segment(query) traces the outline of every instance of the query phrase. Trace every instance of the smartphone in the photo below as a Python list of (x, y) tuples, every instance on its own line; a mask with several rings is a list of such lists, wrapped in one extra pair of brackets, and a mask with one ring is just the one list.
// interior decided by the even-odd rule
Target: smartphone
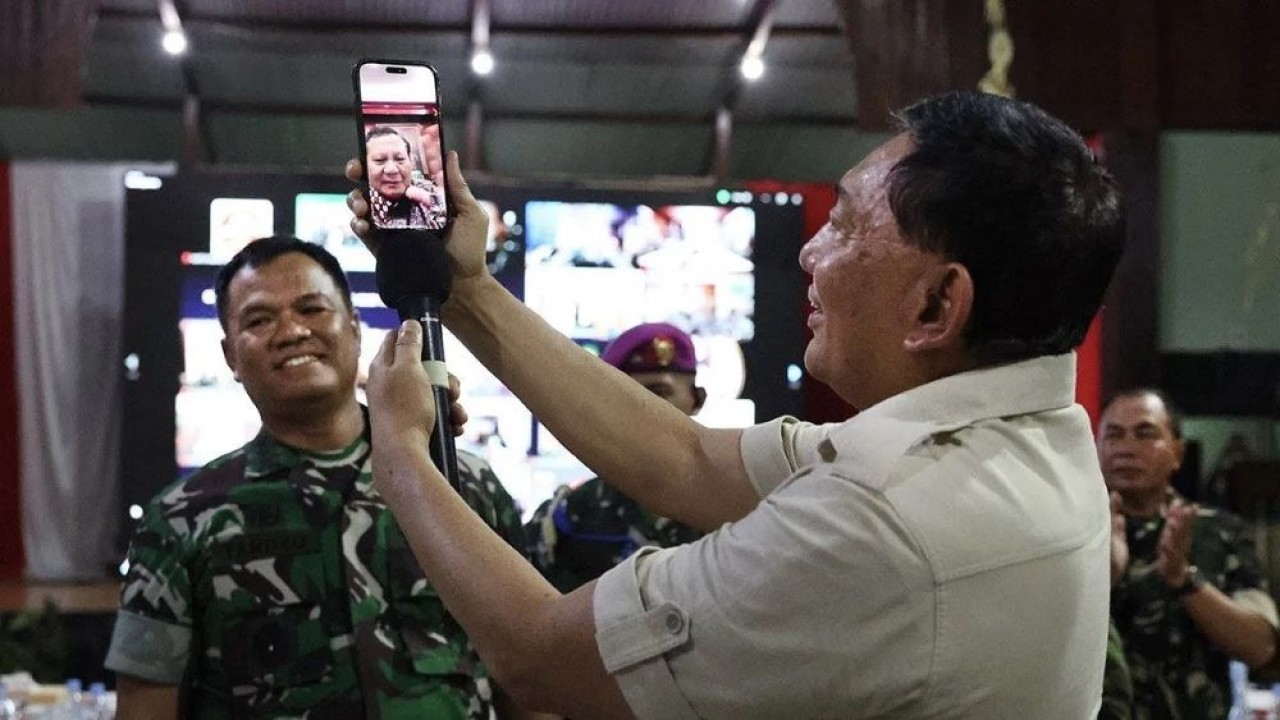
[(352, 70), (361, 155), (365, 169), (365, 191), (370, 204), (370, 222), (374, 227), (385, 230), (441, 230), (453, 214), (448, 202), (443, 166), (444, 157), (438, 78), (435, 69), (426, 63), (377, 60), (360, 60)]

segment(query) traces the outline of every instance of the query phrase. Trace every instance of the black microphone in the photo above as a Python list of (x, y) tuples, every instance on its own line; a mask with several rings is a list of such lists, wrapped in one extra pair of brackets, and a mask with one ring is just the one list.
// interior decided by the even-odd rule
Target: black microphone
[(419, 322), (423, 329), (422, 363), (431, 379), (437, 411), (430, 447), (431, 458), (455, 490), (459, 489), (458, 466), (450, 415), (449, 381), (446, 369), (440, 308), (449, 296), (452, 278), (442, 236), (435, 231), (415, 230), (378, 230), (379, 246), (376, 267), (376, 285), (384, 305), (395, 309), (401, 321), (412, 319)]

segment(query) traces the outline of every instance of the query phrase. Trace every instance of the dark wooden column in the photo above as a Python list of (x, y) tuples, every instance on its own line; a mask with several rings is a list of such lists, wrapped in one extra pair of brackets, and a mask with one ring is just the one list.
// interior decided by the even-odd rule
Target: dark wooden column
[(1034, 102), (1086, 133), (1119, 128), (1154, 130), (1158, 122), (1157, 46), (1158, 31), (1157, 0), (1078, 0), (1068, 3), (1007, 2), (1007, 21), (1016, 49), (1010, 75), (1019, 98)]
[[(5, 518), (0, 524), (0, 580), (9, 580), (22, 577), (26, 565), (22, 531), (21, 472), (21, 437), (13, 429), (20, 427), (16, 321), (13, 312), (7, 311), (0, 315), (0, 423), (10, 429), (0, 437), (0, 511)], [(6, 162), (0, 161), (0, 304), (7, 309), (13, 307), (13, 248), (10, 168)]]
[[(1158, 222), (1158, 132), (1170, 108), (1189, 118), (1200, 106), (1182, 97), (1186, 93), (1166, 91), (1160, 81), (1171, 74), (1183, 76), (1186, 61), (1168, 51), (1172, 43), (1188, 41), (1189, 31), (1169, 40), (1168, 29), (1191, 25), (1206, 12), (1193, 0), (1125, 0), (1079, 0), (1068, 4), (1006, 0), (1006, 25), (1016, 45), (1010, 75), (1017, 96), (1040, 105), (1086, 134), (1099, 136), (1108, 164), (1125, 194), (1128, 224), (1128, 248), (1107, 299), (1102, 338), (1103, 398), (1124, 386), (1159, 382), (1158, 291), (1160, 246)], [(891, 113), (920, 97), (951, 89), (974, 88), (988, 67), (987, 44), (989, 31), (980, 0), (953, 2), (942, 0), (836, 0), (855, 62), (860, 129), (892, 130)], [(1203, 61), (1203, 65), (1226, 71), (1241, 64), (1241, 50), (1234, 49), (1226, 60)], [(1214, 92), (1224, 99), (1242, 94), (1239, 80)], [(1246, 11), (1234, 8), (1218, 14), (1240, 20)], [(1230, 43), (1218, 37), (1218, 49)], [(1265, 105), (1267, 101), (1254, 101), (1250, 107)]]
[(1127, 244), (1104, 303), (1101, 344), (1102, 396), (1104, 402), (1120, 390), (1140, 386), (1160, 384), (1160, 358), (1158, 328), (1159, 275), (1160, 259), (1158, 160), (1158, 140), (1152, 131), (1115, 131), (1101, 135), (1107, 165), (1114, 175), (1122, 191), (1126, 208)]
[(980, 0), (835, 0), (855, 64), (859, 128), (868, 131), (893, 130), (892, 113), (923, 97), (956, 88), (974, 88), (987, 69), (986, 54), (987, 30)]
[(1159, 70), (1160, 122), (1163, 127), (1174, 128), (1275, 131), (1280, 128), (1280, 94), (1277, 90), (1277, 77), (1280, 73), (1280, 4), (1270, 0), (1234, 0), (1230, 2), (1205, 2), (1201, 0), (1165, 0), (1159, 6), (1160, 43), (1158, 60)]
[(90, 30), (90, 18), (97, 5), (96, 0), (13, 0), (0, 3), (0, 99), (0, 105), (17, 105), (47, 107), (70, 107), (80, 101), (80, 74), (83, 54)]
[(1008, 25), (1017, 47), (1010, 75), (1019, 97), (1038, 104), (1084, 132), (1098, 135), (1099, 146), (1125, 197), (1128, 243), (1105, 303), (1101, 343), (1101, 391), (1104, 402), (1120, 388), (1159, 382), (1158, 301), (1159, 239), (1158, 228), (1158, 150), (1157, 15), (1156, 0), (1132, 0), (1121, 4), (1102, 0), (1083, 0), (1072, 3), (1009, 3)]
[(1101, 339), (1102, 395), (1104, 401), (1118, 390), (1137, 385), (1159, 385), (1158, 299), (1160, 244), (1159, 226), (1158, 139), (1161, 111), (1160, 67), (1162, 10), (1157, 0), (1128, 0), (1119, 4), (1105, 0), (1082, 0), (1070, 3), (1008, 2), (1008, 25), (1017, 47), (1010, 75), (1019, 97), (1038, 104), (1085, 133), (1097, 136), (1106, 163), (1119, 183), (1126, 204), (1127, 246), (1105, 301)]

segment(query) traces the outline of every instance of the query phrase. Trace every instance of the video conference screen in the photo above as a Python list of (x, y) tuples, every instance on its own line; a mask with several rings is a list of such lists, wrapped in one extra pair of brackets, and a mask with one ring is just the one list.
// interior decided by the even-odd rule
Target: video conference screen
[[(710, 426), (748, 426), (762, 414), (798, 413), (803, 277), (794, 260), (801, 242), (801, 202), (763, 203), (746, 193), (727, 195), (742, 202), (721, 202), (727, 194), (569, 190), (553, 192), (472, 185), (490, 218), (487, 259), (495, 277), (552, 325), (595, 355), (623, 330), (641, 322), (668, 321), (692, 334), (698, 358), (697, 382), (708, 390), (708, 401), (697, 419)], [(126, 467), (126, 493), (146, 498), (165, 485), (246, 442), (260, 430), (259, 415), (223, 361), (213, 287), (218, 268), (251, 239), (274, 233), (289, 233), (329, 249), (346, 270), (363, 330), (356, 392), (362, 401), (368, 366), (385, 332), (399, 324), (394, 312), (383, 307), (376, 293), (373, 258), (349, 229), (345, 193), (304, 177), (199, 176), (170, 178), (159, 191), (130, 190), (129, 233), (167, 234), (167, 239), (152, 238), (173, 253), (178, 301), (168, 322), (155, 314), (156, 282), (134, 289), (139, 270), (130, 265), (128, 306), (153, 310), (127, 321), (126, 342), (164, 356), (166, 335), (176, 347), (177, 388), (169, 396), (173, 433), (173, 474), (165, 479), (161, 464), (131, 481)], [(457, 447), (486, 458), (527, 516), (561, 484), (576, 484), (592, 476), (503, 384), (446, 331), (445, 348), (449, 369), (461, 379), (469, 421)], [(161, 393), (134, 383), (125, 393)], [(146, 429), (124, 432), (127, 445)], [(143, 264), (159, 263), (150, 252)]]

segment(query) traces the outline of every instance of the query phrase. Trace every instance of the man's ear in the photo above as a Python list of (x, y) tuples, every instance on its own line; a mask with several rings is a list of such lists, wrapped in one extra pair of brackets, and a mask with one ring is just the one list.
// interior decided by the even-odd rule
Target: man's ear
[(220, 341), (220, 345), (226, 365), (231, 369), (234, 378), (238, 383), (240, 380), (237, 369), (237, 364), (233, 345), (225, 335)]
[(915, 292), (915, 313), (908, 331), (904, 339), (904, 348), (912, 353), (962, 345), (962, 337), (972, 311), (974, 296), (973, 281), (966, 267), (958, 262), (940, 263), (926, 271), (917, 285)]
[(352, 308), (351, 313), (351, 321), (357, 343), (358, 346), (360, 343), (362, 332), (362, 326), (360, 320), (360, 315), (358, 310)]
[(697, 414), (701, 410), (705, 403), (707, 398), (707, 393), (706, 389), (700, 386), (693, 386), (694, 405), (693, 406), (693, 414)]

